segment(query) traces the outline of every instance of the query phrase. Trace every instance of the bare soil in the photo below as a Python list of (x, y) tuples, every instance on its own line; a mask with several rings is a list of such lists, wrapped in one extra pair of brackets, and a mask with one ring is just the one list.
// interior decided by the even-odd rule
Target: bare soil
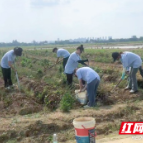
[[(57, 133), (58, 137), (58, 141), (61, 143), (75, 143), (75, 137), (74, 128), (72, 123), (74, 118), (81, 117), (94, 117), (96, 121), (97, 143), (107, 142), (108, 143), (116, 142), (123, 143), (125, 142), (136, 143), (131, 140), (130, 137), (112, 140), (109, 138), (106, 140), (101, 139), (109, 136), (108, 135), (114, 134), (114, 132), (119, 130), (122, 121), (143, 121), (143, 97), (142, 86), (138, 93), (134, 94), (129, 94), (129, 91), (126, 91), (122, 88), (126, 86), (126, 82), (122, 85), (123, 87), (117, 87), (115, 91), (111, 92), (113, 88), (118, 81), (118, 76), (115, 76), (118, 71), (121, 71), (121, 65), (116, 65), (116, 69), (112, 64), (96, 63), (91, 62), (91, 66), (96, 66), (100, 67), (103, 71), (102, 81), (98, 90), (97, 96), (97, 100), (98, 106), (94, 108), (90, 109), (85, 109), (79, 104), (75, 104), (75, 107), (68, 113), (63, 113), (59, 108), (59, 103), (62, 96), (60, 93), (55, 92), (56, 87), (52, 86), (48, 84), (43, 81), (37, 81), (33, 79), (30, 79), (24, 76), (20, 78), (20, 82), (23, 88), (20, 92), (16, 86), (13, 90), (7, 91), (3, 88), (3, 85), (0, 86), (1, 93), (0, 94), (0, 143), (51, 143), (53, 133)], [(37, 95), (42, 94), (46, 87), (47, 91), (49, 92), (42, 95), (48, 95), (50, 103), (49, 106), (45, 105), (44, 100)], [(139, 85), (142, 85), (142, 81), (141, 77), (138, 73), (138, 81)], [(4, 84), (1, 78), (0, 80), (0, 84)], [(118, 135), (117, 131), (114, 136)]]

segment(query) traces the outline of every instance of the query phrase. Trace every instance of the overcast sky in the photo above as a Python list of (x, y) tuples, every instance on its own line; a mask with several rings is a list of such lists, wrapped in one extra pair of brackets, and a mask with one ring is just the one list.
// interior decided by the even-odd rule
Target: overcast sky
[(143, 0), (0, 0), (0, 42), (9, 42), (16, 39), (21, 42), (30, 42), (34, 40), (38, 41), (47, 40), (57, 40), (57, 38), (64, 39), (70, 39), (82, 37), (96, 37), (111, 36), (114, 38), (119, 38), (124, 37), (122, 38), (130, 37), (133, 35), (137, 35), (138, 37), (143, 36)]

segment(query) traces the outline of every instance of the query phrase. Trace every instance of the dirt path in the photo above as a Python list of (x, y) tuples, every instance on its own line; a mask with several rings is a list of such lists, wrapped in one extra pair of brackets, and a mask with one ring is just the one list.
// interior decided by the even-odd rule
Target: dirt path
[(96, 143), (143, 143), (143, 136), (135, 136), (129, 135), (131, 136), (127, 135), (121, 136), (119, 135), (111, 138), (106, 138), (100, 139), (98, 140), (97, 138)]

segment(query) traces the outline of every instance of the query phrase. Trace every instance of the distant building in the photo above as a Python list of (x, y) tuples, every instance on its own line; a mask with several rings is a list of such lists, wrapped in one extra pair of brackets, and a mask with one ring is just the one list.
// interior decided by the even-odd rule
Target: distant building
[(136, 39), (137, 37), (138, 36), (134, 35), (130, 38)]
[(108, 36), (108, 40), (112, 40), (112, 36)]

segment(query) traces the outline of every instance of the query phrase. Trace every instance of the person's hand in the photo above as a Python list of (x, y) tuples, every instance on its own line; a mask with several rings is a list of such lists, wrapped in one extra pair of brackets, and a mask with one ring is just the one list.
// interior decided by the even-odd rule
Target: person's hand
[(84, 92), (85, 90), (85, 88), (84, 88), (80, 91)]

